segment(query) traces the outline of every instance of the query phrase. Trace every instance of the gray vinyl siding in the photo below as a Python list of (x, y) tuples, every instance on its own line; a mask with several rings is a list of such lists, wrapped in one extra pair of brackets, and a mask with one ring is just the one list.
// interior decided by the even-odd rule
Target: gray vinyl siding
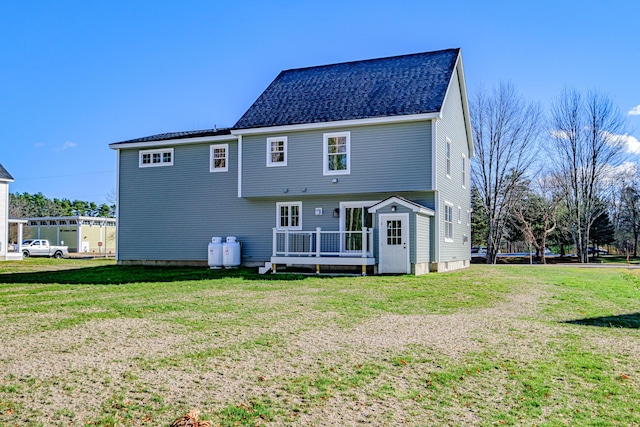
[[(333, 217), (333, 210), (339, 208), (341, 202), (370, 201), (383, 200), (393, 195), (400, 195), (432, 208), (434, 203), (433, 192), (379, 192), (346, 196), (340, 195), (284, 194), (277, 197), (237, 198), (237, 143), (233, 140), (222, 143), (229, 143), (229, 172), (209, 172), (209, 146), (221, 142), (174, 146), (174, 166), (138, 168), (138, 149), (124, 149), (120, 151), (120, 175), (118, 228), (119, 250), (118, 258), (123, 261), (134, 260), (206, 261), (208, 244), (215, 235), (220, 237), (235, 236), (242, 244), (242, 262), (259, 262), (268, 261), (272, 252), (272, 231), (276, 224), (276, 204), (280, 202), (302, 202), (302, 226), (304, 230), (315, 230), (316, 226), (328, 230), (340, 230), (340, 218)], [(315, 215), (315, 208), (322, 208), (322, 215)]]
[(120, 150), (120, 176), (118, 229), (119, 237), (119, 260), (207, 260), (207, 246), (213, 236), (236, 236), (242, 243), (243, 258), (251, 259), (253, 253), (264, 253), (270, 250), (272, 218), (267, 215), (268, 211), (266, 204), (237, 198), (237, 143), (233, 140), (229, 142), (229, 172), (209, 172), (209, 146), (220, 142), (178, 146), (174, 147), (174, 166), (138, 168), (138, 149)]
[[(433, 261), (443, 262), (455, 260), (470, 260), (470, 239), (463, 243), (463, 236), (470, 236), (470, 228), (467, 224), (466, 213), (470, 208), (469, 161), (469, 154), (458, 74), (457, 70), (453, 73), (452, 82), (443, 107), (443, 118), (436, 123), (436, 164), (438, 200), (437, 225), (438, 229), (439, 249), (438, 259)], [(446, 242), (444, 236), (444, 225), (445, 211), (444, 207), (446, 202), (453, 204), (453, 242)], [(447, 178), (446, 171), (446, 137), (451, 141), (451, 175)], [(462, 153), (467, 159), (466, 181), (463, 187), (462, 176)], [(458, 207), (462, 208), (462, 221), (458, 224)]]
[[(432, 190), (431, 150), (431, 121), (377, 125), (292, 132), (243, 136), (243, 157), (242, 197), (302, 196), (306, 193), (317, 195), (360, 194), (378, 192), (422, 191)], [(350, 131), (351, 156), (350, 175), (323, 175), (323, 133)], [(266, 167), (266, 139), (274, 136), (286, 136), (288, 140), (287, 166)], [(338, 183), (331, 183), (335, 177)]]
[(431, 262), (430, 254), (431, 250), (430, 231), (432, 218), (424, 215), (416, 215), (416, 263), (422, 263)]

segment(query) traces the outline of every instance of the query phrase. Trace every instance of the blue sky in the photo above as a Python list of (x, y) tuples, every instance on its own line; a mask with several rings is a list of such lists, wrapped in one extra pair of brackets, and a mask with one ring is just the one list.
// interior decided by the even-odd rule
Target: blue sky
[(524, 97), (547, 107), (566, 85), (584, 91), (595, 89), (609, 95), (628, 119), (630, 147), (640, 139), (640, 40), (638, 33), (640, 4), (637, 0), (583, 1), (379, 1), (224, 1), (206, 0), (164, 1), (3, 0), (0, 6), (0, 162), (14, 177), (10, 192), (43, 192), (44, 196), (102, 202), (115, 187), (115, 152), (108, 148), (109, 143), (165, 132), (232, 126), (281, 70), (302, 67), (458, 47), (462, 48), (467, 84), (470, 96), (482, 85), (491, 88), (501, 81), (511, 81)]

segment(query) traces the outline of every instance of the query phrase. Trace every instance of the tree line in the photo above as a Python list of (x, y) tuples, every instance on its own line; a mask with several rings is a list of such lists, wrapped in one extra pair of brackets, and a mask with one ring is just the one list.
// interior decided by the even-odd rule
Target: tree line
[(60, 199), (56, 198), (50, 199), (45, 196), (40, 192), (34, 194), (26, 193), (10, 193), (9, 198), (9, 213), (11, 217), (16, 218), (50, 217), (67, 216), (111, 217), (115, 217), (115, 204), (111, 204), (103, 203), (99, 205), (94, 202), (90, 202), (79, 200), (72, 200), (65, 198)]
[(487, 245), (487, 263), (494, 263), (498, 252), (508, 243), (521, 242), (534, 247), (544, 263), (545, 248), (550, 244), (557, 246), (563, 254), (567, 247), (574, 247), (580, 262), (588, 262), (590, 249), (605, 244), (614, 244), (620, 252), (637, 255), (640, 232), (640, 181), (637, 164), (627, 161), (625, 138), (628, 137), (625, 118), (607, 95), (594, 91), (586, 93), (567, 88), (554, 100), (548, 114), (544, 114), (539, 105), (524, 100), (510, 83), (502, 83), (492, 90), (480, 89), (470, 101), (475, 153), (472, 165), (472, 241), (474, 245)]

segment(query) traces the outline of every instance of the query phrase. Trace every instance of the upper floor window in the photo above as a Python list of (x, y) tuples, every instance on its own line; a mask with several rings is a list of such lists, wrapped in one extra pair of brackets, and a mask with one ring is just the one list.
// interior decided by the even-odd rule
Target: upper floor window
[(449, 242), (453, 242), (453, 206), (445, 201), (444, 210), (444, 235), (445, 241)]
[(283, 166), (287, 166), (287, 137), (275, 137), (271, 138), (267, 138), (267, 167)]
[(330, 133), (324, 134), (323, 151), (323, 174), (327, 175), (350, 174), (350, 132), (342, 132), (338, 133)]
[(277, 215), (277, 219), (276, 228), (281, 229), (298, 230), (302, 230), (301, 217), (302, 202), (290, 202), (284, 203), (276, 203)]
[(447, 137), (446, 144), (446, 173), (447, 177), (451, 178), (451, 142)]
[(462, 158), (462, 165), (461, 163), (462, 169), (462, 187), (465, 188), (466, 188), (467, 175), (467, 163), (466, 158), (463, 153)]
[(139, 167), (173, 166), (174, 150), (172, 147), (167, 149), (145, 150), (139, 150)]
[(217, 145), (210, 145), (210, 172), (223, 172), (228, 171), (228, 158), (229, 144), (219, 144)]

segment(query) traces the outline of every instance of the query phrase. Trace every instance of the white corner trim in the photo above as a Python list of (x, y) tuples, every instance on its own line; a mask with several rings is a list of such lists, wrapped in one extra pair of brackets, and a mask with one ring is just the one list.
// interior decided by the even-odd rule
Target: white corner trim
[(238, 138), (238, 176), (238, 198), (242, 198), (242, 135), (239, 135)]
[(437, 151), (437, 126), (438, 120), (433, 120), (432, 123), (431, 147), (432, 151), (431, 173), (432, 175), (432, 190), (437, 190), (437, 158), (438, 160)]
[(120, 175), (120, 152), (119, 148), (116, 152), (116, 206), (115, 217), (116, 215), (116, 261), (119, 261), (119, 247), (120, 241), (119, 237), (120, 223), (120, 214), (119, 216), (120, 208)]

